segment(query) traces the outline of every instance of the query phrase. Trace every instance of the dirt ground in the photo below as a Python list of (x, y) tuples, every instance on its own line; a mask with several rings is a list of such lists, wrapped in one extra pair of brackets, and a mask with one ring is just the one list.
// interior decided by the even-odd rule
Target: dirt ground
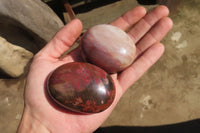
[[(139, 80), (133, 85), (130, 88), (124, 95), (108, 119), (104, 123), (102, 126), (111, 126), (115, 125), (128, 126), (152, 126), (165, 125), (185, 122), (193, 120), (200, 119), (200, 43), (200, 15), (200, 0), (189, 0), (191, 1), (184, 0), (180, 2), (172, 0), (164, 4), (169, 6), (171, 12), (170, 16), (174, 22), (174, 26), (172, 30), (162, 41), (165, 45), (166, 51), (160, 60)], [(0, 131), (3, 133), (13, 133), (16, 131), (23, 109), (23, 94), (26, 75), (18, 79), (0, 79)], [(89, 28), (90, 26), (102, 23), (108, 23), (120, 16), (120, 15), (133, 7), (138, 6), (138, 2), (131, 0), (124, 0), (94, 9), (88, 12), (78, 14), (77, 17), (81, 19), (85, 29)], [(151, 9), (156, 6), (144, 6), (148, 9)]]

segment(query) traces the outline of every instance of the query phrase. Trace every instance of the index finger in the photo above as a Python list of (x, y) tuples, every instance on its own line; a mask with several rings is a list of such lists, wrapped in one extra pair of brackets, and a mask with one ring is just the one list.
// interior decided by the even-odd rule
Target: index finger
[(120, 17), (115, 20), (112, 22), (110, 24), (119, 28), (123, 30), (127, 30), (140, 20), (141, 18), (145, 16), (146, 12), (146, 9), (144, 7), (140, 6), (137, 7), (132, 9), (127, 12)]

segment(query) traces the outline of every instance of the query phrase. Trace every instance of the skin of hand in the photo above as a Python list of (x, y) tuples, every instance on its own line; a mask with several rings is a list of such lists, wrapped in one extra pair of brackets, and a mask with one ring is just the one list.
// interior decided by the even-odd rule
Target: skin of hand
[(70, 22), (59, 31), (48, 44), (35, 55), (28, 74), (25, 90), (25, 105), (22, 118), (18, 128), (18, 133), (35, 133), (33, 132), (42, 133), (91, 133), (97, 129), (106, 119), (110, 114), (125, 91), (145, 73), (161, 56), (164, 51), (164, 46), (160, 42), (163, 37), (169, 32), (172, 27), (173, 23), (171, 19), (167, 17), (169, 13), (168, 7), (163, 6), (159, 6), (147, 13), (145, 8), (140, 6), (130, 10), (117, 19), (110, 23), (110, 24), (118, 27), (125, 31), (129, 31), (126, 33), (132, 38), (136, 45), (137, 49), (137, 58), (131, 66), (120, 73), (111, 75), (113, 79), (116, 89), (116, 96), (112, 105), (106, 110), (100, 113), (92, 114), (88, 115), (76, 114), (60, 109), (50, 103), (45, 93), (45, 85), (48, 75), (59, 66), (66, 63), (77, 61), (81, 61), (80, 48), (77, 48), (62, 58), (58, 58), (71, 47), (80, 35), (82, 30), (82, 25), (79, 19), (75, 19)]

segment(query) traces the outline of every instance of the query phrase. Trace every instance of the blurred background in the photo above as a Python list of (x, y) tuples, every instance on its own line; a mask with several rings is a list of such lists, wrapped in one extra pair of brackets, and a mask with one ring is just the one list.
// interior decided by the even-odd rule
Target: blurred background
[[(79, 18), (83, 24), (83, 32), (93, 25), (105, 23), (109, 23), (130, 9), (139, 5), (143, 5), (148, 11), (160, 4), (165, 5), (170, 9), (170, 16), (174, 22), (173, 28), (162, 41), (165, 45), (166, 50), (162, 58), (133, 85), (129, 89), (124, 95), (108, 119), (103, 123), (102, 127), (118, 126), (116, 132), (121, 130), (123, 126), (133, 127), (134, 133), (169, 132), (185, 132), (189, 133), (200, 132), (200, 40), (200, 0), (120, 0), (41, 0), (34, 0), (30, 1), (22, 0), (1, 0), (0, 3), (0, 131), (3, 133), (12, 133), (16, 132), (17, 127), (21, 118), (23, 109), (23, 94), (27, 74), (32, 57), (46, 44), (59, 29), (70, 21), (74, 17)], [(104, 130), (109, 132), (109, 129), (103, 128)]]

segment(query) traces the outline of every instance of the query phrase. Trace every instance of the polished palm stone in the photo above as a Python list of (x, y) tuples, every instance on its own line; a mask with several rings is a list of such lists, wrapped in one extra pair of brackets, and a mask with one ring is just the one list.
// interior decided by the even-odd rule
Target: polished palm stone
[(59, 67), (54, 71), (53, 72), (49, 78), (47, 83), (47, 87), (49, 94), (50, 97), (58, 104), (69, 110), (81, 113), (97, 113), (103, 111), (109, 107), (112, 103), (114, 99), (115, 95), (115, 88), (113, 82), (111, 78), (105, 71), (98, 67), (90, 64), (88, 63), (75, 62), (71, 63), (65, 64)]
[(130, 37), (122, 30), (114, 26), (113, 26), (106, 24), (100, 24), (102, 25), (97, 25), (92, 27), (86, 31), (81, 39), (81, 45), (83, 53), (84, 54), (82, 54), (85, 60), (100, 67), (109, 73), (116, 73), (121, 71), (131, 65), (135, 58), (136, 52), (136, 48), (134, 43)]

